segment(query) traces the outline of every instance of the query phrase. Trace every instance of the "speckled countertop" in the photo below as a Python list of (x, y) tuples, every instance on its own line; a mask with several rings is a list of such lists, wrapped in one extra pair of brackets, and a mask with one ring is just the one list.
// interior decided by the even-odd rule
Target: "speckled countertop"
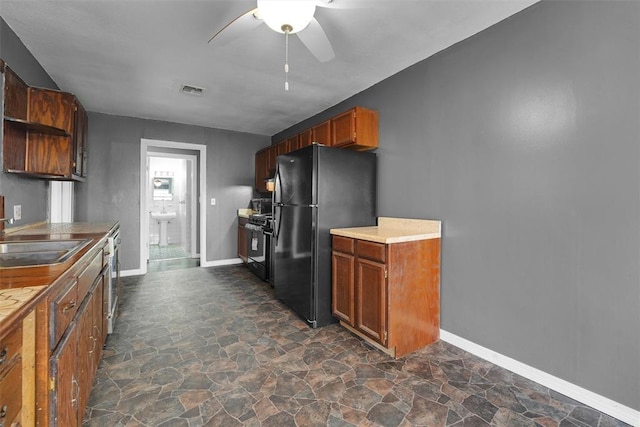
[(441, 222), (437, 220), (428, 220), (401, 218), (379, 217), (377, 226), (345, 228), (330, 229), (330, 233), (333, 235), (370, 241), (387, 244), (430, 239), (441, 238)]
[(30, 301), (47, 287), (45, 286), (34, 286), (29, 287), (10, 289), (0, 289), (0, 322), (1, 322), (17, 311)]

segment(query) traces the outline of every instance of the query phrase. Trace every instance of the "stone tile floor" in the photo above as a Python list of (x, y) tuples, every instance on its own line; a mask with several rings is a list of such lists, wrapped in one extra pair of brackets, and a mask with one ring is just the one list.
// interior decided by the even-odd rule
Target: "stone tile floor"
[(242, 265), (149, 273), (145, 276), (124, 278), (122, 302), (114, 334), (109, 337), (85, 417), (84, 426), (366, 426), (561, 426), (594, 427), (622, 426), (626, 424), (443, 342), (439, 342), (397, 361), (367, 345), (336, 324), (313, 331), (275, 299), (272, 288), (254, 277)]

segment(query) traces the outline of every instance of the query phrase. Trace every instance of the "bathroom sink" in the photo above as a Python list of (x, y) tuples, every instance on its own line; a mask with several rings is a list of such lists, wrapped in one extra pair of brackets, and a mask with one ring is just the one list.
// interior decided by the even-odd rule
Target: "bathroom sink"
[(35, 241), (7, 241), (0, 243), (0, 267), (19, 267), (45, 265), (59, 263), (65, 261), (85, 247), (92, 241), (91, 239), (79, 240), (57, 240)]
[(151, 212), (151, 218), (159, 221), (172, 219), (177, 217), (175, 216), (177, 216), (176, 212)]

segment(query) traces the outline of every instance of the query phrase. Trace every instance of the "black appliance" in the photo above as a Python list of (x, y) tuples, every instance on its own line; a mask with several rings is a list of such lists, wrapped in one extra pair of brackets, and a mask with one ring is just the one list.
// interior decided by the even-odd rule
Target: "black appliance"
[(271, 250), (271, 236), (272, 232), (271, 223), (271, 214), (254, 214), (249, 217), (248, 222), (245, 227), (247, 242), (247, 257), (248, 255), (247, 266), (251, 272), (264, 281), (269, 281)]
[(376, 225), (376, 180), (377, 158), (375, 153), (333, 148), (314, 144), (296, 151), (277, 157), (274, 198), (274, 247), (272, 283), (275, 289), (275, 295), (314, 328), (335, 322), (331, 308), (331, 238), (329, 230), (335, 228)]

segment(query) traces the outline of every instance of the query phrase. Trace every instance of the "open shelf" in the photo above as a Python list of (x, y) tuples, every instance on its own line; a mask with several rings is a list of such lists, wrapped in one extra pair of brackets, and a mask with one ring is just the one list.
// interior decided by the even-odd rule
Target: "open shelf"
[(42, 124), (21, 119), (14, 118), (5, 116), (4, 119), (7, 122), (12, 123), (26, 130), (43, 134), (48, 134), (48, 135), (68, 137), (71, 136), (66, 130)]

